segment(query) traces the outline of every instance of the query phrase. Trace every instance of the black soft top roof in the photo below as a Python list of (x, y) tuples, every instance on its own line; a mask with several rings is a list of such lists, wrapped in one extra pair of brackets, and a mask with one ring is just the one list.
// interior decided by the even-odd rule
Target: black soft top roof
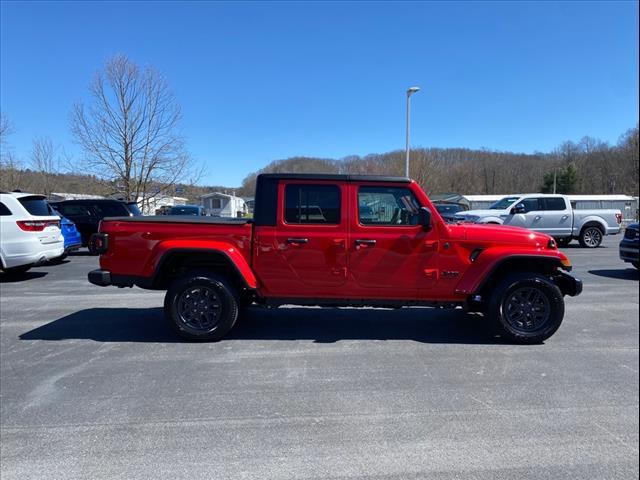
[(360, 182), (364, 181), (379, 182), (390, 182), (409, 183), (411, 179), (404, 177), (368, 175), (335, 174), (314, 174), (292, 173), (269, 173), (258, 175), (258, 179), (262, 178), (267, 179), (272, 179), (276, 180), (285, 179), (314, 180), (345, 181), (356, 181)]

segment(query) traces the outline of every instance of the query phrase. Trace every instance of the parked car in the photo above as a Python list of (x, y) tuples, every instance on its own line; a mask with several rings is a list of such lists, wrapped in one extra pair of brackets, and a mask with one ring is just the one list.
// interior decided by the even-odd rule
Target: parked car
[(44, 196), (18, 192), (7, 193), (3, 192), (0, 195), (0, 267), (4, 272), (13, 274), (24, 273), (34, 266), (64, 255), (64, 241), (60, 227), (60, 218), (52, 214)]
[(342, 175), (262, 174), (257, 177), (256, 203), (253, 220), (206, 217), (133, 217), (104, 220), (90, 243), (100, 254), (100, 269), (89, 272), (87, 280), (96, 285), (166, 290), (164, 315), (177, 334), (189, 340), (219, 340), (234, 326), (242, 306), (253, 302), (270, 308), (288, 304), (332, 306), (412, 306), (464, 307), (471, 311), (483, 312), (505, 339), (522, 343), (538, 343), (550, 337), (561, 325), (564, 313), (564, 295), (579, 295), (583, 283), (568, 274), (572, 264), (550, 236), (519, 228), (465, 224), (446, 225), (416, 181), (403, 178)]
[(76, 227), (75, 223), (60, 214), (54, 207), (50, 205), (51, 213), (60, 217), (61, 223), (61, 229), (64, 240), (64, 252), (62, 256), (57, 259), (62, 261), (72, 251), (79, 249), (82, 245), (82, 239), (80, 234)]
[(177, 205), (170, 208), (168, 215), (184, 215), (201, 216), (205, 216), (206, 214), (205, 210), (203, 206), (193, 205)]
[(453, 223), (455, 220), (455, 215), (466, 210), (464, 206), (456, 203), (439, 202), (434, 204), (436, 209), (443, 219), (448, 223)]
[(622, 214), (620, 210), (611, 209), (573, 210), (568, 196), (549, 194), (527, 194), (506, 197), (493, 204), (488, 210), (472, 210), (454, 215), (456, 221), (489, 224), (499, 224), (523, 227), (550, 235), (556, 239), (561, 246), (566, 246), (574, 239), (578, 239), (582, 247), (593, 248), (600, 246), (605, 235), (614, 235), (619, 233), (622, 220)]
[(137, 216), (141, 215), (140, 210), (135, 202), (125, 202), (117, 200), (107, 199), (83, 199), (81, 200), (68, 200), (52, 203), (51, 204), (58, 212), (75, 223), (77, 229), (80, 233), (82, 241), (82, 246), (88, 246), (89, 240), (92, 234), (97, 232), (100, 221), (106, 217)]
[(640, 223), (634, 223), (627, 226), (622, 240), (619, 245), (619, 252), (620, 258), (626, 262), (631, 263), (636, 269), (640, 268)]

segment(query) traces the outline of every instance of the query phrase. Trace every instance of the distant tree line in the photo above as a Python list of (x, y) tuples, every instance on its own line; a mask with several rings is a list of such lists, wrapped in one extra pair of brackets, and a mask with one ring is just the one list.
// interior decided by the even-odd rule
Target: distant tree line
[[(556, 193), (619, 194), (638, 195), (639, 159), (638, 125), (623, 134), (614, 146), (586, 136), (578, 142), (566, 141), (552, 152), (527, 154), (498, 151), (455, 148), (418, 148), (411, 151), (410, 160), (410, 174), (428, 193), (501, 194), (527, 192), (552, 192), (555, 174)], [(260, 173), (326, 173), (392, 175), (400, 176), (404, 174), (405, 151), (397, 150), (388, 153), (346, 157), (340, 160), (305, 157), (296, 157), (272, 162), (262, 169), (247, 176), (237, 191), (244, 196), (254, 195), (256, 177)]]
[[(296, 157), (274, 161), (258, 171), (249, 174), (238, 188), (196, 185), (202, 173), (188, 153), (180, 129), (180, 108), (164, 77), (152, 67), (140, 67), (125, 56), (119, 55), (108, 60), (89, 85), (88, 103), (76, 103), (71, 109), (70, 128), (76, 142), (82, 149), (82, 157), (73, 159), (47, 136), (34, 137), (29, 159), (17, 158), (8, 139), (15, 129), (6, 116), (0, 114), (0, 189), (18, 189), (48, 195), (52, 192), (64, 192), (112, 195), (133, 199), (175, 194), (195, 200), (202, 194), (220, 190), (244, 196), (254, 196), (256, 178), (259, 173), (278, 172), (404, 175), (404, 150), (335, 159)], [(639, 158), (638, 125), (622, 134), (615, 146), (587, 136), (576, 142), (567, 141), (551, 152), (527, 154), (499, 151), (456, 148), (416, 148), (411, 151), (410, 176), (418, 181), (428, 193), (496, 194), (539, 191), (565, 193), (603, 194), (620, 193), (638, 196)]]

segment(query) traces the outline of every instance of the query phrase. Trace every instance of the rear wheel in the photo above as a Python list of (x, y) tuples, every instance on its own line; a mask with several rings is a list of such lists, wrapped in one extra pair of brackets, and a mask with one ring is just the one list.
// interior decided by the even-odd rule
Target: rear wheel
[(520, 272), (512, 274), (500, 282), (492, 294), (489, 304), (488, 313), (497, 331), (505, 340), (525, 344), (534, 344), (542, 342), (554, 334), (561, 324), (564, 316), (564, 303), (563, 296), (559, 288), (547, 278), (542, 275), (535, 273)]
[(19, 266), (13, 267), (3, 269), (4, 272), (9, 275), (20, 275), (25, 273), (29, 270), (31, 269), (31, 265), (23, 265)]
[(221, 276), (208, 272), (194, 272), (174, 281), (169, 288), (165, 297), (164, 308), (165, 316), (172, 329), (180, 336), (188, 340), (205, 341), (216, 341), (224, 337), (233, 327), (238, 317), (239, 301), (235, 289)]
[(603, 240), (604, 235), (602, 231), (599, 227), (595, 226), (587, 226), (581, 231), (579, 239), (580, 245), (584, 248), (596, 248), (600, 246)]

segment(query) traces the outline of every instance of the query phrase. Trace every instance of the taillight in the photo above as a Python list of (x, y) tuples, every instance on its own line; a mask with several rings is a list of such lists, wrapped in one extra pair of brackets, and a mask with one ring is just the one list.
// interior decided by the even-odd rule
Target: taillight
[(109, 244), (109, 239), (108, 234), (104, 233), (94, 233), (90, 238), (88, 248), (90, 252), (98, 254), (103, 254), (108, 250)]
[(621, 224), (622, 222), (623, 217), (621, 213), (616, 213), (615, 216), (618, 224)]
[(34, 221), (28, 220), (30, 221), (16, 221), (17, 225), (24, 231), (28, 231), (35, 232), (43, 231), (46, 227), (51, 226), (55, 226), (60, 227), (60, 221)]

